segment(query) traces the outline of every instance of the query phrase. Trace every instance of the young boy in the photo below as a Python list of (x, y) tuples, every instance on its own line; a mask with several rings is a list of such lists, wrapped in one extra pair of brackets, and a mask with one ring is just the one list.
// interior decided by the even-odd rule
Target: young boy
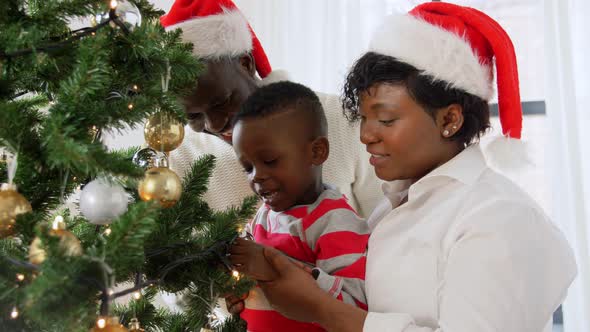
[[(260, 281), (273, 280), (275, 272), (268, 265), (262, 253), (261, 245), (274, 247), (293, 259), (315, 267), (312, 272), (320, 287), (339, 299), (366, 309), (366, 301), (364, 293), (365, 254), (369, 233), (367, 225), (347, 202), (347, 198), (322, 181), (322, 165), (328, 157), (327, 123), (322, 106), (314, 92), (299, 84), (288, 82), (279, 82), (261, 88), (251, 95), (237, 115), (233, 135), (233, 146), (238, 159), (247, 174), (251, 189), (264, 201), (250, 226), (255, 242), (239, 239), (231, 249), (231, 260), (238, 270)], [(316, 324), (303, 323), (288, 319), (272, 309), (259, 289), (253, 289), (247, 298), (242, 316), (248, 323), (248, 331), (256, 332), (269, 331), (325, 331)]]

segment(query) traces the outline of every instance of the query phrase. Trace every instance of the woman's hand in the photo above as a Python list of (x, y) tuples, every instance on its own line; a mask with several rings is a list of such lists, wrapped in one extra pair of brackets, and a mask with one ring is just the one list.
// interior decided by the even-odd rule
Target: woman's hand
[(318, 307), (325, 296), (331, 299), (329, 295), (317, 286), (316, 282), (308, 271), (310, 269), (292, 261), (274, 248), (265, 247), (263, 251), (264, 256), (270, 265), (277, 273), (277, 277), (273, 280), (266, 282), (260, 282), (259, 285), (267, 298), (273, 307), (287, 317), (296, 320), (310, 322), (316, 322), (319, 320), (318, 313)]
[(269, 263), (278, 274), (278, 278), (272, 281), (258, 283), (272, 306), (286, 317), (301, 321), (318, 323), (328, 331), (349, 332), (358, 332), (362, 331), (367, 312), (361, 309), (337, 300), (317, 286), (316, 282), (308, 271), (290, 260), (274, 248), (265, 247), (263, 253)]

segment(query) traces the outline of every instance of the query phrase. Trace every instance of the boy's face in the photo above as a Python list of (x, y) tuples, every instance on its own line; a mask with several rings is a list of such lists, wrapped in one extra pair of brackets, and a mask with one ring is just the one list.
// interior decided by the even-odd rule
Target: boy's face
[(244, 119), (236, 123), (233, 134), (233, 144), (236, 154), (248, 177), (252, 190), (274, 211), (283, 211), (296, 205), (313, 203), (317, 197), (317, 186), (321, 184), (321, 165), (327, 158), (329, 148), (326, 137), (311, 138), (311, 130), (306, 125), (307, 121), (300, 114), (294, 114), (292, 110), (285, 110), (262, 118)]

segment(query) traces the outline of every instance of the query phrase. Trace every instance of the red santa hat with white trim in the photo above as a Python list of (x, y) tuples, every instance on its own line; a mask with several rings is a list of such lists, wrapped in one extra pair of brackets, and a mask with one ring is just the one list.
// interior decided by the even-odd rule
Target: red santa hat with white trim
[(460, 89), (488, 101), (493, 97), (494, 89), (493, 85), (494, 63), (496, 68), (499, 111), (503, 134), (507, 137), (517, 139), (521, 138), (522, 120), (522, 112), (519, 91), (519, 84), (516, 58), (513, 45), (508, 35), (498, 23), (485, 14), (475, 9), (441, 2), (429, 2), (418, 6), (405, 15), (394, 15), (389, 17), (373, 36), (370, 46), (370, 51), (394, 57), (398, 60), (412, 65), (438, 81), (444, 81), (454, 88)]
[(255, 61), (257, 72), (261, 78), (266, 77), (272, 70), (266, 55), (257, 37), (244, 16), (231, 0), (176, 0), (168, 13), (160, 18), (160, 22), (168, 30), (183, 29), (183, 41), (193, 43), (193, 54), (204, 59), (214, 59), (226, 56), (238, 56), (250, 51)]

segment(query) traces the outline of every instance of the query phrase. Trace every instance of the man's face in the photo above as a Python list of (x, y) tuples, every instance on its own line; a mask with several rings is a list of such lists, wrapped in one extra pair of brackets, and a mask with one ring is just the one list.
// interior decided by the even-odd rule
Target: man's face
[(205, 70), (198, 79), (196, 88), (193, 94), (184, 99), (185, 109), (190, 127), (197, 132), (205, 132), (217, 136), (232, 145), (233, 118), (249, 95), (257, 88), (254, 76), (254, 62), (249, 62), (250, 56), (245, 56), (234, 60), (227, 59), (207, 61)]

